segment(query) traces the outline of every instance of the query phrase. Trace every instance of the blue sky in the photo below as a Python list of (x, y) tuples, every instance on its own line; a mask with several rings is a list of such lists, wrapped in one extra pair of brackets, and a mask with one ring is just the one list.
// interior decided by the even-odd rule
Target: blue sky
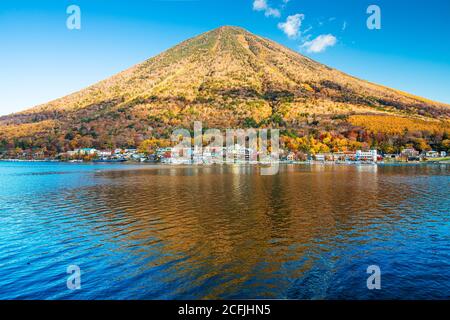
[[(254, 6), (254, 0), (149, 0), (145, 1), (93, 0), (43, 0), (39, 1), (11, 0), (1, 0), (0, 8), (0, 115), (18, 111), (71, 93), (114, 74), (159, 53), (185, 39), (223, 25), (235, 25), (243, 27), (254, 33), (274, 40), (314, 59), (358, 77), (442, 102), (450, 103), (450, 0), (422, 0), (418, 1), (394, 0), (313, 0), (261, 0)], [(66, 26), (66, 8), (73, 3), (81, 8), (81, 30), (69, 30)], [(365, 24), (369, 15), (365, 12), (370, 4), (377, 4), (381, 9), (381, 30), (369, 30)], [(284, 32), (281, 28), (290, 16), (297, 17), (301, 22), (297, 35)], [(311, 46), (321, 40), (328, 40), (329, 46)]]

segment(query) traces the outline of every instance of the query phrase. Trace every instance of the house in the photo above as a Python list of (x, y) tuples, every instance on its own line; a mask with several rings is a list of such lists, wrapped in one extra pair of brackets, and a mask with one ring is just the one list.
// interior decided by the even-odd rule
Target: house
[[(159, 154), (163, 154), (162, 155), (167, 158), (169, 153), (171, 158), (183, 158), (191, 160), (193, 156), (193, 149), (189, 147), (176, 147), (172, 148), (165, 148), (159, 149)], [(158, 155), (158, 150), (157, 153)]]
[(440, 156), (443, 158), (447, 157), (447, 152), (443, 151), (441, 151)]
[(343, 152), (336, 152), (334, 153), (333, 154), (333, 161), (346, 161), (347, 159), (347, 155)]
[(317, 161), (324, 162), (326, 158), (327, 157), (323, 154), (316, 154), (314, 157), (315, 160)]
[(156, 157), (160, 159), (162, 163), (171, 163), (171, 159), (173, 154), (173, 148), (168, 147), (166, 148), (158, 148), (156, 151)]
[(193, 149), (188, 147), (177, 147), (173, 148), (167, 147), (169, 148), (161, 148), (157, 149), (156, 153), (156, 157), (160, 159), (161, 163), (168, 164), (192, 164)]
[(337, 152), (332, 154), (332, 160), (335, 161), (343, 162), (348, 161), (355, 161), (356, 159), (356, 152), (352, 151), (346, 151), (344, 152)]
[(258, 157), (258, 152), (255, 150), (251, 148), (247, 148), (238, 144), (234, 144), (236, 145), (225, 148), (226, 160), (228, 162), (247, 162), (251, 161), (253, 162), (257, 161)]
[(97, 153), (98, 156), (101, 157), (108, 157), (112, 156), (112, 151), (110, 150), (99, 150)]
[(377, 150), (363, 151), (359, 150), (357, 151), (356, 152), (356, 156), (355, 154), (356, 161), (368, 161), (377, 162), (378, 160), (378, 155)]
[(390, 162), (397, 161), (400, 157), (400, 155), (398, 154), (384, 154), (382, 158), (383, 161), (386, 162)]
[(203, 153), (202, 157), (203, 159), (203, 163), (209, 164), (214, 163), (223, 163), (224, 159), (223, 160), (224, 154), (224, 148), (216, 146), (208, 146), (204, 148), (203, 149)]
[(286, 160), (289, 161), (295, 161), (295, 154), (291, 152), (287, 155)]
[(432, 151), (434, 150), (425, 152), (425, 157), (428, 158), (438, 158), (440, 157), (440, 153), (436, 151)]
[(407, 161), (420, 161), (420, 155), (419, 151), (418, 151), (413, 148), (408, 148), (401, 151), (401, 158), (406, 158)]
[(157, 150), (157, 154), (159, 155), (163, 155), (172, 154), (173, 152), (173, 148), (169, 147), (165, 148), (158, 148)]
[(96, 155), (98, 151), (96, 149), (92, 148), (80, 148), (82, 149), (77, 149), (73, 152), (75, 152), (75, 155), (87, 156), (91, 156)]
[(402, 150), (401, 155), (403, 157), (419, 157), (419, 151), (418, 151), (413, 148), (407, 148)]

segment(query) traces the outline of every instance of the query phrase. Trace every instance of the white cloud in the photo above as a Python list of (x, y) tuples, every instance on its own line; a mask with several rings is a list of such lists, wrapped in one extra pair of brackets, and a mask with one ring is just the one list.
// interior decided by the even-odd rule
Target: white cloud
[(347, 27), (347, 23), (345, 20), (342, 27), (342, 31), (345, 31)]
[(305, 42), (301, 47), (307, 49), (305, 50), (309, 53), (319, 53), (325, 51), (328, 47), (332, 47), (333, 46), (337, 43), (337, 39), (333, 35), (329, 34), (325, 35), (321, 35), (310, 41)]
[(271, 16), (279, 18), (281, 15), (280, 11), (278, 9), (274, 9), (269, 7), (269, 8), (266, 9), (265, 14), (266, 17), (271, 17)]
[(300, 29), (303, 21), (305, 17), (303, 14), (297, 14), (292, 16), (288, 16), (286, 22), (280, 23), (278, 24), (278, 28), (282, 30), (288, 37), (293, 39), (297, 38), (300, 34)]
[(278, 18), (282, 15), (281, 14), (280, 10), (272, 8), (268, 5), (267, 0), (254, 0), (253, 3), (253, 10), (258, 11), (264, 11), (265, 16), (268, 17), (274, 17)]
[(253, 5), (253, 10), (258, 11), (263, 11), (268, 9), (267, 1), (265, 0), (254, 0)]

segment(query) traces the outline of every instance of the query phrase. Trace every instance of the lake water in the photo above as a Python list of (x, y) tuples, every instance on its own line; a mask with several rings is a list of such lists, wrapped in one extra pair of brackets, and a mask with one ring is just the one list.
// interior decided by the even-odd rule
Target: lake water
[[(260, 176), (258, 167), (242, 166), (180, 167), (162, 166), (37, 163), (5, 163), (0, 164), (0, 299), (199, 299), (220, 298), (341, 299), (384, 299), (388, 298), (417, 299), (450, 298), (450, 165), (325, 166), (285, 165), (277, 176)], [(70, 291), (66, 285), (68, 265), (78, 265), (81, 269), (81, 290)], [(367, 267), (375, 264), (381, 268), (381, 290), (367, 290)]]

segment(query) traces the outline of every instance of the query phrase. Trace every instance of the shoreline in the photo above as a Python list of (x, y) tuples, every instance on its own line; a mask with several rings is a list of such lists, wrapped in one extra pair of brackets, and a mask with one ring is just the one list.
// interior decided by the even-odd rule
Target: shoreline
[[(145, 166), (154, 165), (161, 165), (169, 167), (176, 167), (181, 165), (196, 166), (206, 166), (204, 167), (219, 165), (234, 165), (257, 166), (269, 166), (275, 164), (276, 162), (271, 163), (263, 162), (254, 163), (248, 162), (224, 163), (196, 163), (186, 164), (188, 163), (179, 164), (155, 162), (139, 162), (135, 161), (113, 162), (76, 161), (64, 161), (52, 159), (46, 160), (34, 160), (12, 159), (0, 159), (0, 162), (11, 163), (50, 163), (73, 164), (78, 164), (115, 165), (141, 165)], [(376, 162), (353, 162), (311, 161), (279, 161), (278, 165), (311, 165), (334, 166), (368, 166), (391, 165), (450, 165), (450, 160), (436, 161), (428, 160), (430, 161), (398, 162), (394, 161), (382, 162), (384, 161)]]

